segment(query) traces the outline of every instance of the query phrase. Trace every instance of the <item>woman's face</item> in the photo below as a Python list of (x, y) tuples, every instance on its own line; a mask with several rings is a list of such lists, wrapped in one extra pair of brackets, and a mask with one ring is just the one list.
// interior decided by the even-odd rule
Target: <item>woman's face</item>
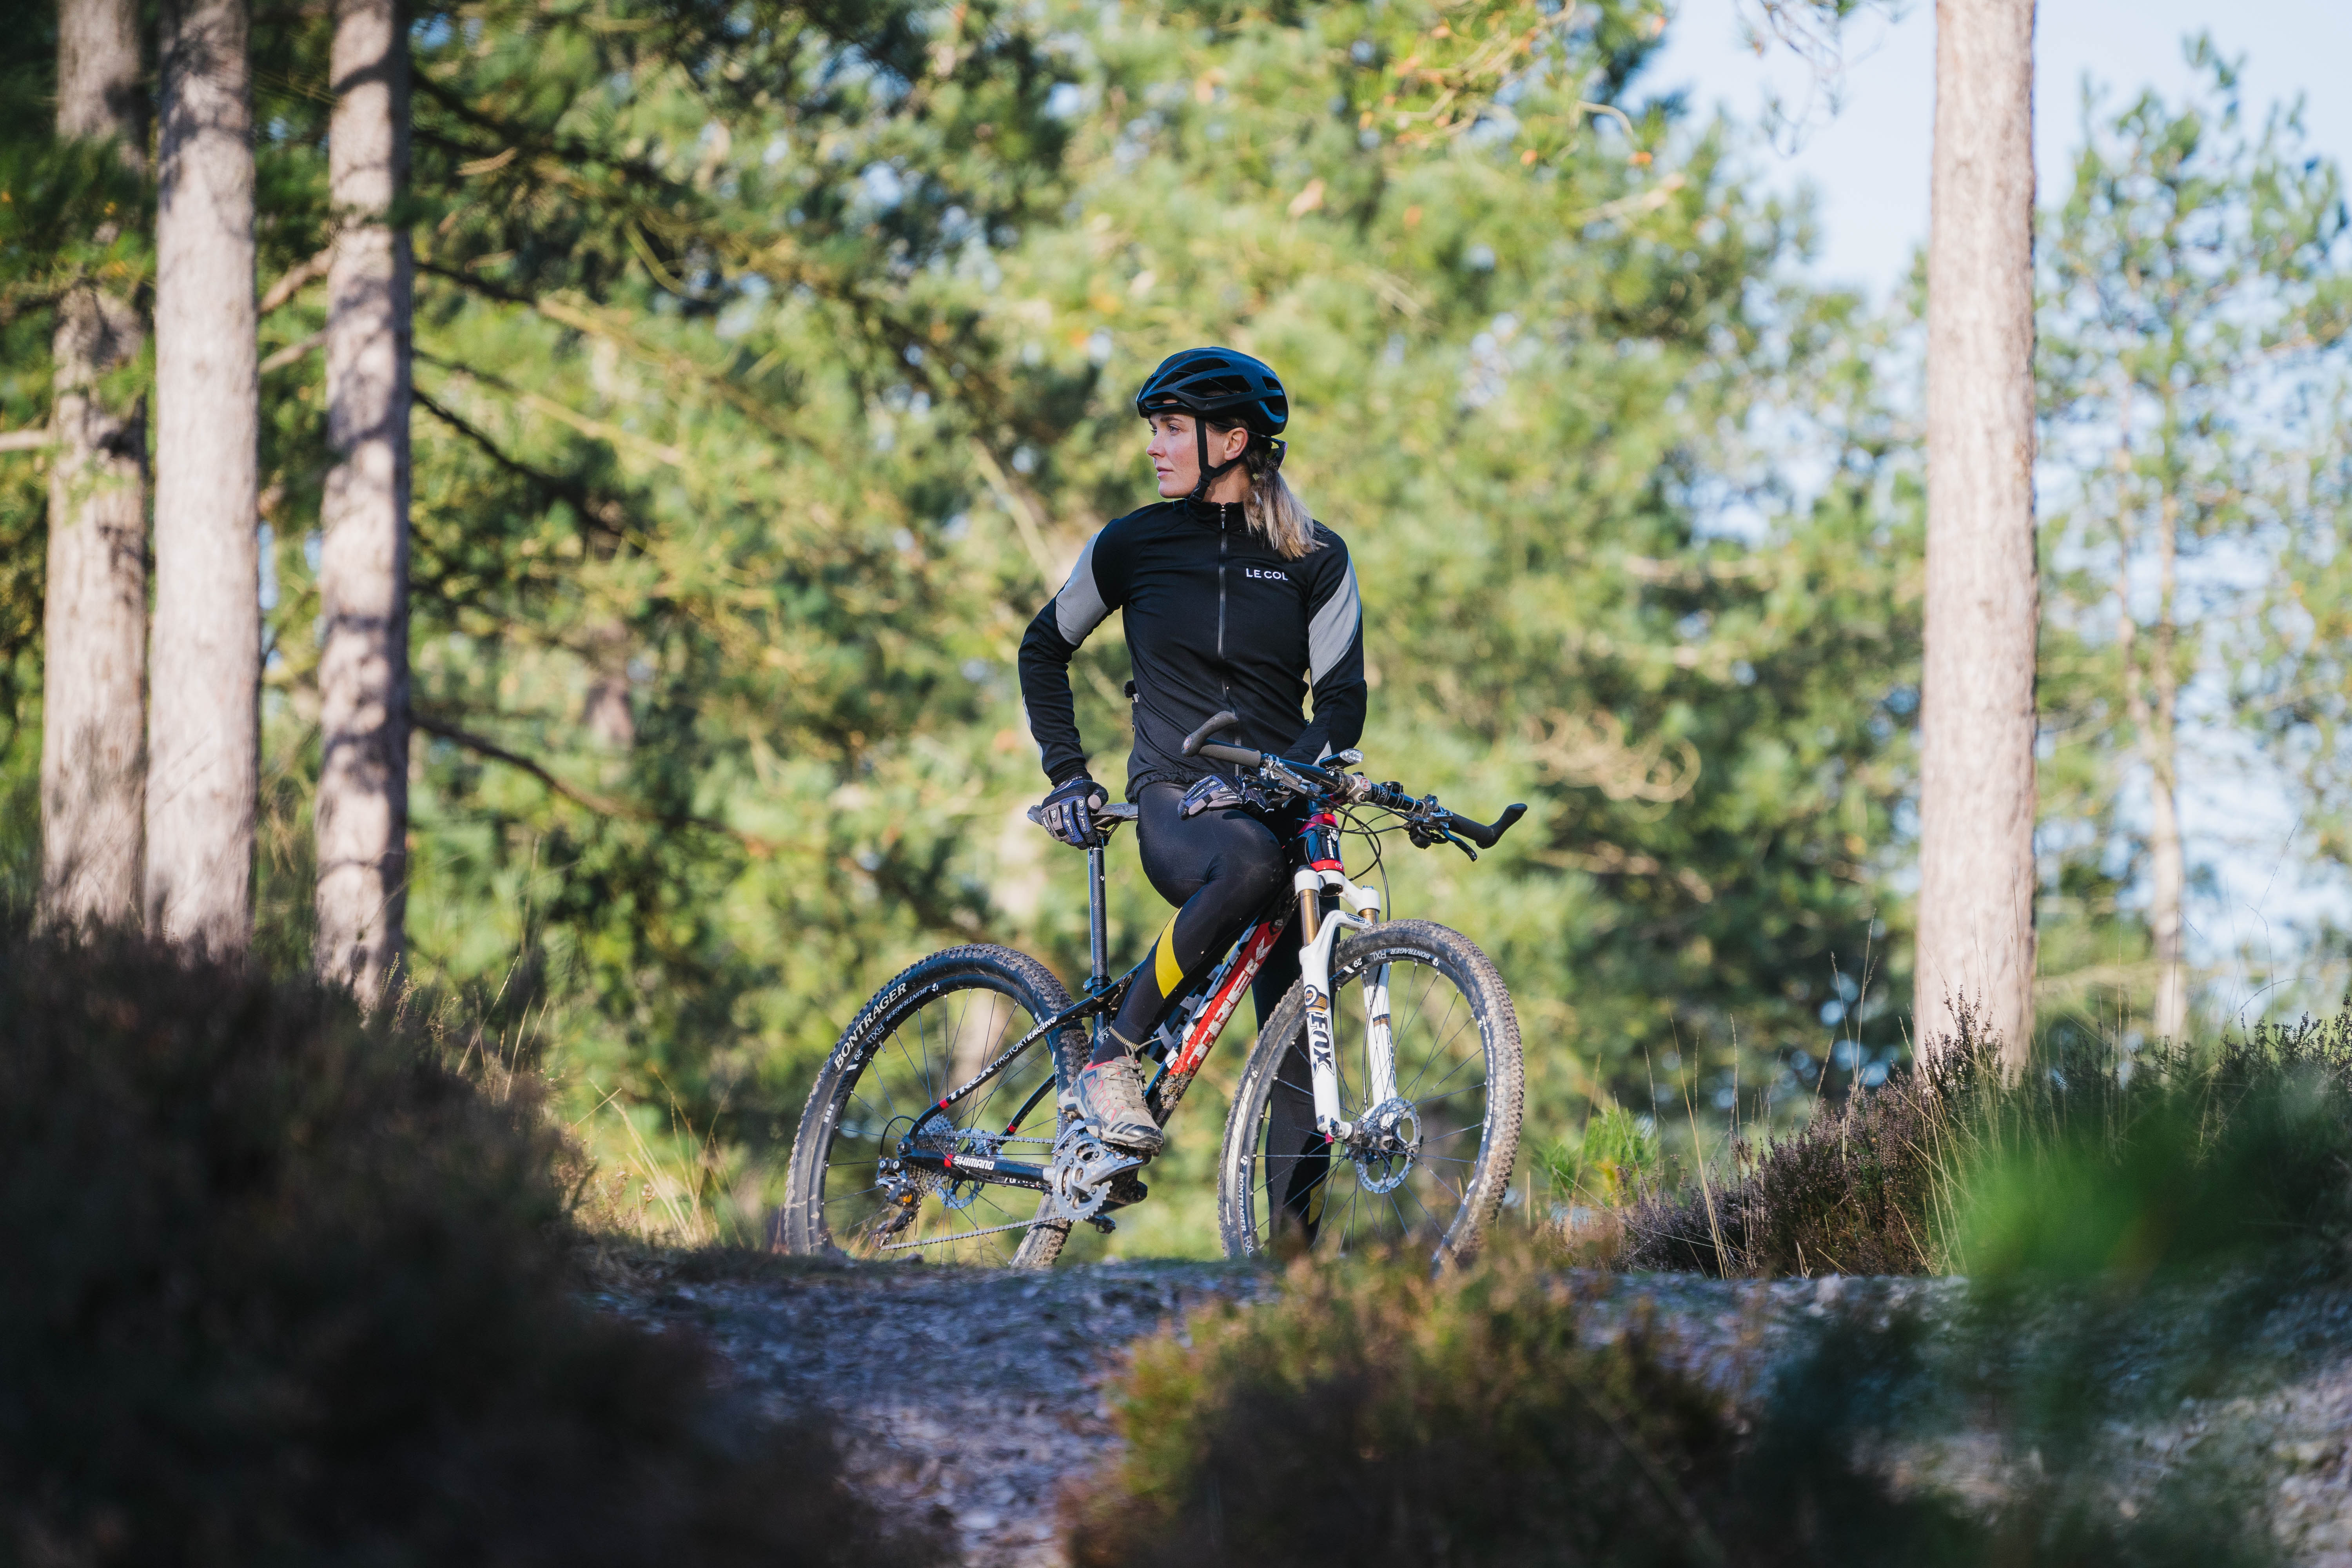
[[(1159, 494), (1165, 499), (1181, 498), (1192, 491), (1200, 478), (1200, 462), (1193, 417), (1181, 413), (1161, 413), (1150, 419), (1150, 440), (1146, 451), (1156, 472)], [(1217, 467), (1239, 456), (1247, 444), (1247, 430), (1239, 427), (1221, 430), (1213, 427), (1208, 434), (1211, 464)]]

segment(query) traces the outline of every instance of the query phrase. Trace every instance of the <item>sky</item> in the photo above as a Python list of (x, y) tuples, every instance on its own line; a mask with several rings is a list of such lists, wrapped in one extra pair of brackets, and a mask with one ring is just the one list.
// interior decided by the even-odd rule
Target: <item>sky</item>
[[(2242, 100), (2251, 122), (2301, 96), (2309, 150), (2352, 164), (2352, 96), (2338, 84), (2352, 66), (2352, 0), (2040, 0), (2036, 38), (2036, 163), (2041, 201), (2063, 200), (2082, 128), (2084, 78), (2106, 89), (2109, 115), (2149, 86), (2178, 100), (2196, 79), (2181, 51), (2184, 37), (2209, 30), (2225, 58), (2242, 58)], [(1811, 185), (1822, 235), (1815, 273), (1824, 280), (1859, 285), (1880, 304), (1902, 284), (1927, 227), (1934, 58), (1934, 0), (1911, 0), (1890, 20), (1883, 8), (1849, 25), (1833, 107), (1818, 93), (1799, 124), (1749, 155), (1758, 180), (1786, 191)], [(2352, 886), (2312, 865), (2291, 803), (2224, 724), (2207, 726), (2203, 757), (2183, 756), (2182, 819), (2191, 860), (2212, 879), (2189, 901), (2191, 959), (2202, 968), (2208, 1005), (2243, 1017), (2332, 997), (2345, 977), (2295, 934), (2326, 921), (2352, 926)], [(1762, 56), (1743, 42), (1743, 20), (1759, 16), (1758, 0), (1681, 0), (1664, 46), (1642, 82), (1652, 92), (1683, 89), (1702, 114), (1719, 107), (1744, 122), (1759, 122), (1773, 94), (1790, 106), (1805, 103), (1815, 74), (1783, 45), (1769, 40)]]
[[(2207, 29), (2226, 58), (2243, 58), (2242, 100), (2256, 123), (2271, 103), (2305, 97), (2305, 126), (2312, 150), (2352, 163), (2352, 97), (2341, 84), (2352, 66), (2352, 0), (2041, 0), (2036, 32), (2036, 145), (2039, 188), (2046, 204), (2063, 195), (2071, 153), (2081, 142), (2081, 89), (2085, 75), (2108, 87), (2116, 109), (2146, 86), (2177, 98), (2193, 80), (2180, 48), (2184, 37)], [(1934, 23), (1932, 0), (1909, 0), (1897, 20), (1876, 9), (1849, 24), (1834, 113), (1820, 98), (1798, 134), (1754, 154), (1759, 177), (1782, 188), (1814, 187), (1822, 230), (1822, 275), (1864, 287), (1880, 301), (1899, 284), (1927, 229), (1933, 104)], [(1775, 41), (1762, 57), (1742, 45), (1742, 19), (1760, 16), (1756, 0), (1681, 0), (1663, 48), (1644, 76), (1652, 91), (1683, 87), (1702, 112), (1719, 105), (1742, 121), (1759, 120), (1770, 89), (1792, 105), (1803, 101), (1812, 79), (1809, 68)]]

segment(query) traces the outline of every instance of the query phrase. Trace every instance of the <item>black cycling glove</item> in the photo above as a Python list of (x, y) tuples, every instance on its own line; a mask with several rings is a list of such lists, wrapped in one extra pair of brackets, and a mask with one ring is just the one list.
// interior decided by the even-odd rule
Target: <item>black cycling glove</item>
[(1108, 792), (1083, 772), (1056, 786), (1045, 796), (1040, 806), (1041, 825), (1056, 838), (1075, 847), (1092, 847), (1101, 841), (1092, 816), (1108, 803)]

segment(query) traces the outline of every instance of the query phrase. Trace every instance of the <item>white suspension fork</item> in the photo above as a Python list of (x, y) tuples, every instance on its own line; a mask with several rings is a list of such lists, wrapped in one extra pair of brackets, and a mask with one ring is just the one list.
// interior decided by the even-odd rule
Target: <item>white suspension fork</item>
[(1368, 1016), (1369, 1103), (1375, 1107), (1398, 1099), (1389, 994), (1390, 966), (1384, 963), (1375, 967), (1365, 978), (1365, 1001)]
[[(1334, 946), (1342, 929), (1368, 930), (1380, 914), (1379, 894), (1353, 884), (1338, 873), (1302, 868), (1295, 873), (1294, 884), (1310, 935), (1302, 944), (1300, 961), (1309, 1068), (1318, 1130), (1335, 1142), (1349, 1140), (1356, 1130), (1341, 1114), (1340, 1087), (1337, 1067), (1330, 961)], [(1367, 978), (1369, 1107), (1395, 1098), (1395, 1073), (1387, 992), (1388, 967), (1383, 964)], [(1336, 894), (1343, 909), (1318, 919), (1309, 915), (1325, 891)]]

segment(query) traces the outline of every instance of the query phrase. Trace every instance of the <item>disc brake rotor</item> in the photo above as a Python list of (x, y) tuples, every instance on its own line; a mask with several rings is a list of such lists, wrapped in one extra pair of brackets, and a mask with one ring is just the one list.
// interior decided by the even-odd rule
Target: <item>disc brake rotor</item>
[(1385, 1194), (1404, 1184), (1416, 1163), (1423, 1132), (1417, 1111), (1411, 1102), (1394, 1098), (1373, 1108), (1359, 1122), (1359, 1135), (1349, 1149), (1361, 1187), (1373, 1194)]

